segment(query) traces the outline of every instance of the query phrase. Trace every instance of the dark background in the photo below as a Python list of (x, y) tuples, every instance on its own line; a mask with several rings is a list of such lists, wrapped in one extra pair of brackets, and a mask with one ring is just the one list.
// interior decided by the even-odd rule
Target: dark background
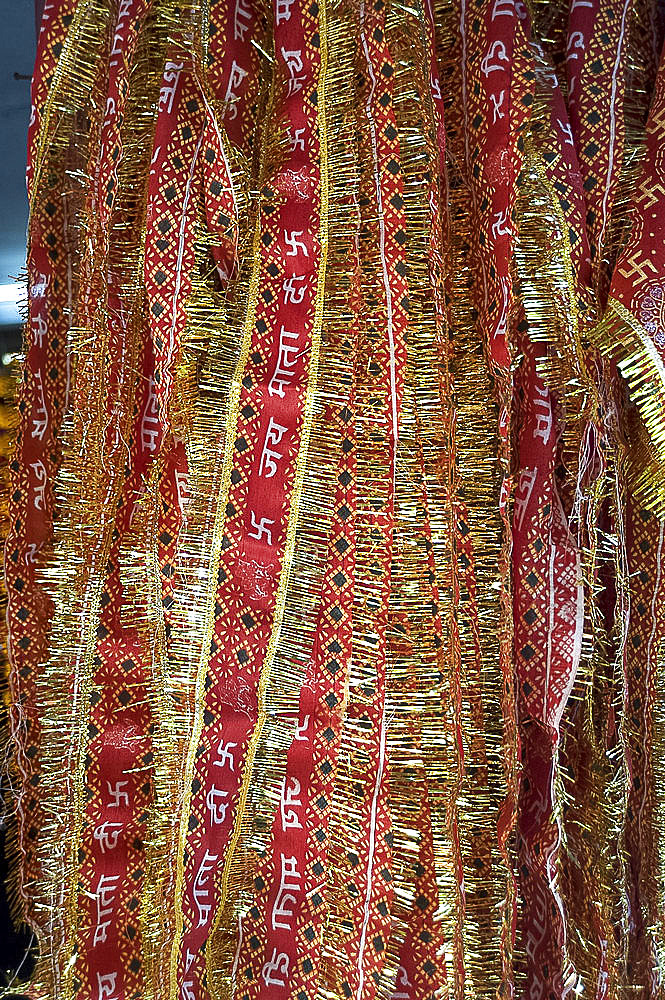
[[(35, 49), (35, 0), (0, 0), (0, 371), (7, 364), (7, 355), (20, 350), (21, 336), (20, 318), (15, 305), (16, 293), (13, 283), (24, 269), (27, 214), (25, 183), (26, 135), (30, 112), (30, 85)], [(5, 882), (7, 871), (4, 846), (3, 822), (0, 829), (0, 988), (12, 983), (16, 992), (7, 996), (21, 996), (19, 981), (31, 968), (31, 958), (26, 956), (30, 940), (30, 935), (13, 927), (9, 915), (8, 892)], [(15, 971), (21, 966), (19, 979), (15, 979)]]

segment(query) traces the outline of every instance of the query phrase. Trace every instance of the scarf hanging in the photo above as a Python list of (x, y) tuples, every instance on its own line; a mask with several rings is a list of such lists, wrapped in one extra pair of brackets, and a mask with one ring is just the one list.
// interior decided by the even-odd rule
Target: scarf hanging
[(656, 0), (388, 2), (381, 0), (56, 1), (43, 10), (33, 85), (28, 158), (28, 305), (5, 523), (15, 913), (35, 934), (35, 971), (22, 989), (29, 997), (112, 1000), (429, 1000), (433, 998), (661, 996), (665, 973), (662, 676), (664, 363), (660, 122), (665, 91), (662, 14)]

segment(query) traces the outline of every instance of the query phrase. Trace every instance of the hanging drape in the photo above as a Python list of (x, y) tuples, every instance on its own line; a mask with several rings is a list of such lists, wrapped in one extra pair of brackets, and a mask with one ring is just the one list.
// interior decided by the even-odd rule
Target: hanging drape
[(35, 932), (36, 970), (22, 990), (36, 1000), (402, 1000), (662, 996), (665, 989), (665, 159), (664, 15), (656, 0), (233, 0), (51, 0), (43, 9), (33, 85), (28, 161), (28, 304), (5, 547), (9, 661), (9, 741), (15, 916)]

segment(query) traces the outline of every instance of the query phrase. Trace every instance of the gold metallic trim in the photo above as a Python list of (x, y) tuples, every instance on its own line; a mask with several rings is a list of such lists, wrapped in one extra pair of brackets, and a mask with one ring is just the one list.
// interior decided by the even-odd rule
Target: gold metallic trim
[(189, 744), (183, 782), (183, 797), (177, 847), (175, 900), (175, 930), (170, 959), (169, 1000), (178, 1000), (178, 985), (177, 981), (179, 952), (184, 928), (183, 900), (184, 884), (184, 857), (186, 846), (191, 795), (191, 786), (203, 719), (206, 675), (210, 657), (210, 649), (214, 628), (214, 610), (226, 508), (230, 491), (233, 462), (233, 449), (238, 421), (242, 380), (251, 347), (260, 282), (261, 247), (261, 214), (258, 210), (252, 250), (253, 263), (248, 293), (248, 302), (239, 357), (229, 390), (228, 409), (225, 431), (225, 451), (221, 474), (221, 485), (212, 535), (210, 566), (205, 597), (207, 604), (204, 635), (195, 684), (195, 710), (192, 733)]
[[(222, 877), (221, 898), (211, 933), (217, 928), (227, 897), (230, 868), (241, 830), (255, 755), (266, 716), (265, 697), (284, 612), (291, 560), (294, 552), (300, 499), (303, 485), (313, 413), (320, 352), (328, 245), (328, 212), (329, 190), (327, 134), (325, 114), (327, 59), (326, 0), (322, 1), (319, 16), (319, 30), (321, 41), (321, 59), (319, 72), (317, 113), (320, 151), (320, 234), (321, 252), (301, 440), (293, 486), (285, 544), (272, 628), (258, 687), (258, 719), (248, 747), (245, 768), (233, 832), (227, 850)], [(221, 490), (216, 512), (207, 596), (208, 605), (205, 634), (196, 682), (196, 706), (194, 724), (187, 757), (178, 843), (177, 872), (175, 899), (176, 930), (171, 952), (169, 1000), (177, 1000), (179, 955), (184, 926), (183, 901), (184, 881), (184, 863), (191, 798), (191, 785), (202, 726), (206, 675), (210, 657), (210, 648), (214, 627), (214, 608), (226, 508), (229, 496), (242, 380), (250, 350), (259, 290), (261, 251), (261, 213), (258, 214), (253, 247), (253, 267), (241, 351), (230, 390)]]

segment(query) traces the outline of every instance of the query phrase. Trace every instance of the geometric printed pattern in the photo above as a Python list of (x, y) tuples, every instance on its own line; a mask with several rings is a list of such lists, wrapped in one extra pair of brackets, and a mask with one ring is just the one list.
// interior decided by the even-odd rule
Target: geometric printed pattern
[[(511, 0), (420, 1), (410, 6), (382, 0), (185, 0), (126, 0), (89, 4), (47, 4), (39, 40), (29, 141), (28, 312), (6, 551), (18, 906), (41, 946), (29, 996), (109, 1000), (439, 1000), (444, 997), (660, 995), (665, 935), (661, 833), (663, 748), (656, 731), (663, 639), (663, 445), (661, 232), (663, 72), (656, 64), (664, 27), (656, 0), (524, 5)], [(634, 151), (647, 134), (642, 178), (634, 182)]]

